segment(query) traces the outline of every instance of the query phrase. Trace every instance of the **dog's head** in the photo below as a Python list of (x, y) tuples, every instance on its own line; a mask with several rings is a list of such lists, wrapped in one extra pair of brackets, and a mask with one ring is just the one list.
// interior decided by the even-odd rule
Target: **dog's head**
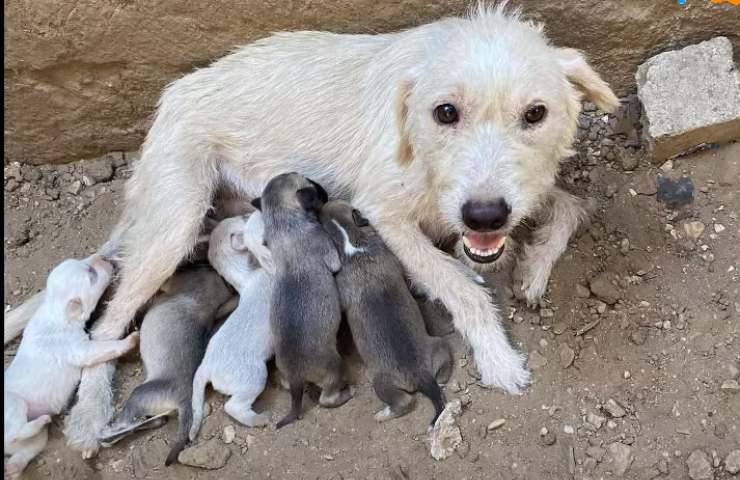
[(238, 289), (249, 275), (261, 268), (273, 274), (275, 269), (270, 252), (264, 244), (264, 227), (261, 213), (257, 211), (252, 214), (225, 219), (216, 226), (210, 236), (209, 242), (208, 259), (212, 266), (233, 286)]
[(102, 256), (95, 254), (83, 260), (67, 259), (52, 270), (47, 279), (47, 291), (46, 298), (54, 312), (59, 312), (63, 317), (64, 321), (83, 326), (95, 309), (100, 298), (110, 283), (113, 275), (114, 269), (113, 265)]
[(538, 207), (555, 181), (560, 160), (572, 154), (570, 148), (576, 132), (580, 101), (584, 94), (602, 110), (613, 111), (619, 100), (578, 51), (551, 46), (539, 26), (520, 20), (517, 13), (506, 13), (502, 7), (480, 8), (468, 18), (447, 20), (439, 25), (441, 34), (429, 35), (419, 70), (411, 73), (398, 86), (395, 109), (400, 136), (397, 159), (410, 175), (420, 174), (438, 197), (438, 205), (444, 221), (461, 236), (466, 256), (478, 266), (493, 262), (502, 254), (507, 236), (514, 227)]
[(328, 195), (325, 189), (319, 184), (295, 172), (291, 172), (275, 176), (269, 181), (263, 191), (262, 197), (253, 200), (252, 205), (259, 210), (276, 208), (299, 209), (316, 214), (328, 200)]

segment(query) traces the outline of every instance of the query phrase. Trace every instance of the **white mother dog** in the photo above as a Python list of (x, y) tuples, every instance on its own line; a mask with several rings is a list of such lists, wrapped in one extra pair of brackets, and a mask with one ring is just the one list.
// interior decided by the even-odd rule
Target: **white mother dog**
[[(412, 280), (431, 298), (440, 300), (452, 314), (455, 325), (471, 345), (484, 383), (517, 393), (529, 380), (524, 357), (510, 345), (488, 290), (475, 282), (472, 270), (435, 248), (433, 241), (459, 233), (468, 264), (490, 264), (502, 254), (509, 231), (526, 217), (549, 211), (534, 244), (523, 249), (523, 291), (531, 301), (543, 294), (550, 270), (577, 225), (579, 213), (575, 199), (554, 187), (559, 161), (570, 154), (583, 92), (599, 108), (611, 112), (619, 101), (577, 50), (552, 47), (539, 27), (499, 8), (480, 7), (468, 17), (446, 19), (398, 33), (379, 35), (344, 35), (315, 32), (280, 33), (246, 46), (210, 66), (183, 77), (167, 88), (127, 189), (125, 212), (103, 252), (125, 255), (120, 286), (95, 334), (97, 338), (120, 338), (139, 308), (152, 296), (196, 243), (201, 224), (219, 184), (228, 183), (249, 197), (258, 195), (271, 176), (294, 170), (322, 184), (333, 195), (347, 198), (366, 215), (407, 269)], [(110, 416), (112, 365), (85, 370), (78, 400), (65, 429), (71, 445), (91, 453), (97, 448), (96, 433)]]

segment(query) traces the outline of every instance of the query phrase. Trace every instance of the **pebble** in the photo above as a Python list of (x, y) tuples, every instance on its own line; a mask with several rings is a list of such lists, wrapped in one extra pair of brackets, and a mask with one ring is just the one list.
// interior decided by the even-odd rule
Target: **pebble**
[(629, 337), (630, 341), (636, 345), (641, 345), (645, 343), (647, 336), (647, 334), (644, 329), (637, 329), (631, 333)]
[(630, 467), (634, 460), (631, 447), (620, 442), (615, 442), (610, 444), (607, 448), (612, 460), (611, 464), (609, 466), (609, 470), (617, 476), (619, 477), (623, 477)]
[(740, 371), (736, 366), (732, 364), (728, 364), (727, 366), (727, 370), (729, 374), (730, 379), (737, 379), (740, 375)]
[(702, 222), (698, 221), (693, 221), (684, 224), (684, 230), (687, 236), (695, 241), (699, 239), (705, 230), (705, 226)]
[(727, 229), (726, 228), (723, 224), (715, 223), (713, 226), (714, 231), (718, 234), (723, 232)]
[(131, 453), (131, 462), (135, 478), (143, 478), (150, 474), (153, 469), (156, 469), (162, 465), (162, 462), (169, 452), (169, 448), (165, 441), (161, 439), (154, 439), (135, 448)]
[(506, 420), (502, 418), (500, 418), (488, 424), (487, 429), (488, 431), (492, 431), (497, 429), (501, 427), (505, 424)]
[(620, 250), (622, 254), (626, 255), (629, 253), (630, 249), (630, 243), (629, 239), (625, 238), (621, 240), (620, 245)]
[(106, 182), (112, 178), (114, 171), (112, 158), (105, 156), (100, 158), (83, 163), (83, 182), (89, 186), (102, 182)]
[(617, 426), (618, 426), (616, 422), (612, 420), (608, 420), (606, 424), (606, 425), (609, 430), (613, 430), (617, 428)]
[(577, 297), (586, 299), (590, 297), (591, 293), (589, 289), (586, 287), (580, 284), (576, 284), (575, 289), (576, 295)]
[(740, 473), (740, 450), (732, 450), (727, 456), (724, 461), (725, 466), (725, 470), (729, 473), (733, 475)]
[(635, 169), (638, 165), (639, 161), (639, 157), (632, 151), (627, 149), (617, 148), (616, 150), (616, 154), (624, 171), (631, 171)]
[(566, 331), (568, 327), (566, 323), (562, 322), (558, 322), (553, 325), (552, 330), (554, 334), (559, 335), (560, 335)]
[(625, 370), (623, 374), (623, 378), (625, 379), (629, 379), (631, 378), (631, 374), (630, 371), (626, 370)]
[(236, 436), (236, 431), (233, 425), (227, 425), (223, 430), (222, 439), (225, 444), (229, 444), (233, 443)]
[(547, 358), (541, 355), (537, 350), (533, 350), (533, 351), (529, 353), (528, 360), (528, 365), (531, 370), (537, 370), (542, 368), (546, 366), (548, 362)]
[(564, 433), (571, 435), (575, 433), (575, 430), (573, 426), (569, 425), (564, 425), (563, 430)]
[(607, 304), (612, 305), (622, 298), (621, 291), (610, 282), (606, 274), (600, 274), (600, 275), (591, 280), (589, 286), (592, 294)]
[(686, 462), (689, 471), (688, 472), (689, 477), (693, 480), (712, 480), (714, 476), (711, 464), (706, 453), (701, 450), (694, 450), (689, 456)]
[(727, 380), (723, 382), (720, 388), (723, 390), (728, 391), (732, 393), (736, 393), (740, 391), (740, 384), (737, 380), (731, 379), (732, 380)]
[(575, 353), (573, 349), (571, 349), (569, 345), (565, 343), (561, 343), (558, 349), (559, 363), (562, 368), (567, 368), (573, 364), (575, 357)]
[(81, 181), (77, 180), (76, 180), (70, 184), (67, 189), (67, 192), (73, 195), (78, 195), (82, 190), (83, 186)]
[(586, 418), (586, 421), (596, 429), (600, 429), (606, 420), (606, 418), (602, 416), (593, 413), (589, 413)]
[(620, 418), (625, 416), (626, 412), (624, 408), (620, 405), (613, 399), (608, 399), (606, 403), (603, 408), (611, 417), (616, 418)]
[(591, 446), (586, 449), (586, 455), (594, 459), (598, 462), (602, 461), (604, 456), (606, 453), (606, 449), (596, 446)]
[(670, 207), (675, 208), (691, 203), (694, 198), (694, 185), (690, 178), (684, 177), (676, 181), (661, 175), (657, 176), (657, 197), (658, 201), (664, 203)]
[(188, 448), (179, 453), (178, 458), (179, 462), (185, 465), (211, 470), (219, 469), (225, 466), (231, 454), (230, 450), (214, 438), (205, 442)]
[(556, 443), (557, 438), (554, 432), (550, 432), (545, 426), (540, 431), (539, 443), (544, 446), (550, 446)]

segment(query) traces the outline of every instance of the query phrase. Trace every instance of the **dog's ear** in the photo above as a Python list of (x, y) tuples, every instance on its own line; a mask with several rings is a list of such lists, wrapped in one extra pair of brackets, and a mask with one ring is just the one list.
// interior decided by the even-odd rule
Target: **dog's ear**
[(584, 57), (578, 50), (570, 48), (562, 48), (558, 50), (558, 60), (564, 70), (569, 81), (585, 94), (586, 98), (593, 102), (598, 108), (606, 112), (610, 113), (614, 112), (619, 105), (619, 100), (605, 81), (589, 66)]
[(245, 240), (243, 232), (239, 232), (235, 233), (232, 233), (230, 237), (230, 243), (232, 248), (237, 251), (244, 251), (248, 250)]
[(83, 312), (83, 304), (81, 298), (77, 297), (68, 301), (65, 307), (65, 316), (68, 320), (73, 322), (78, 320), (82, 318)]
[(261, 206), (261, 197), (256, 197), (250, 202), (253, 207), (261, 211), (262, 207)]
[(370, 224), (367, 218), (366, 218), (361, 214), (359, 210), (355, 209), (352, 210), (352, 215), (354, 222), (357, 227), (366, 227), (370, 225)]
[(306, 187), (300, 189), (296, 191), (296, 196), (300, 205), (304, 210), (309, 211), (314, 211), (319, 209), (322, 205), (320, 201), (319, 195), (320, 195), (317, 189), (313, 187)]
[(318, 198), (321, 202), (323, 204), (327, 203), (329, 199), (328, 194), (324, 188), (318, 183), (310, 179), (306, 179), (315, 187), (318, 194)]
[(400, 166), (407, 166), (413, 160), (413, 150), (410, 139), (407, 122), (408, 120), (408, 107), (407, 103), (413, 85), (412, 81), (407, 79), (400, 82), (397, 87), (394, 106), (395, 114), (396, 126), (398, 130), (399, 137), (399, 141), (396, 159)]

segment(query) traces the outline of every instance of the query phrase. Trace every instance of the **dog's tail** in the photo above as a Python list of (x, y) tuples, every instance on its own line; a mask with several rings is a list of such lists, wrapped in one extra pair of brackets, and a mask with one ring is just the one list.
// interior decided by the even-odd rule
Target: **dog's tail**
[(209, 376), (206, 370), (205, 364), (202, 363), (196, 372), (193, 381), (192, 410), (193, 415), (192, 422), (189, 433), (189, 438), (192, 442), (196, 438), (203, 420), (203, 411), (205, 399), (205, 390), (209, 380)]
[(430, 399), (435, 409), (435, 414), (431, 421), (431, 426), (433, 426), (445, 407), (445, 397), (439, 385), (434, 377), (429, 373), (424, 373), (419, 380), (418, 389), (423, 395)]
[(291, 406), (291, 412), (276, 423), (276, 428), (279, 429), (300, 419), (302, 408), (302, 400), (305, 382), (302, 380), (298, 381), (292, 379), (290, 382)]
[(188, 436), (193, 424), (193, 412), (190, 401), (190, 396), (183, 396), (178, 408), (178, 421), (179, 425), (177, 435), (174, 443), (165, 461), (165, 465), (168, 466), (177, 462), (179, 453), (184, 449), (188, 442)]

